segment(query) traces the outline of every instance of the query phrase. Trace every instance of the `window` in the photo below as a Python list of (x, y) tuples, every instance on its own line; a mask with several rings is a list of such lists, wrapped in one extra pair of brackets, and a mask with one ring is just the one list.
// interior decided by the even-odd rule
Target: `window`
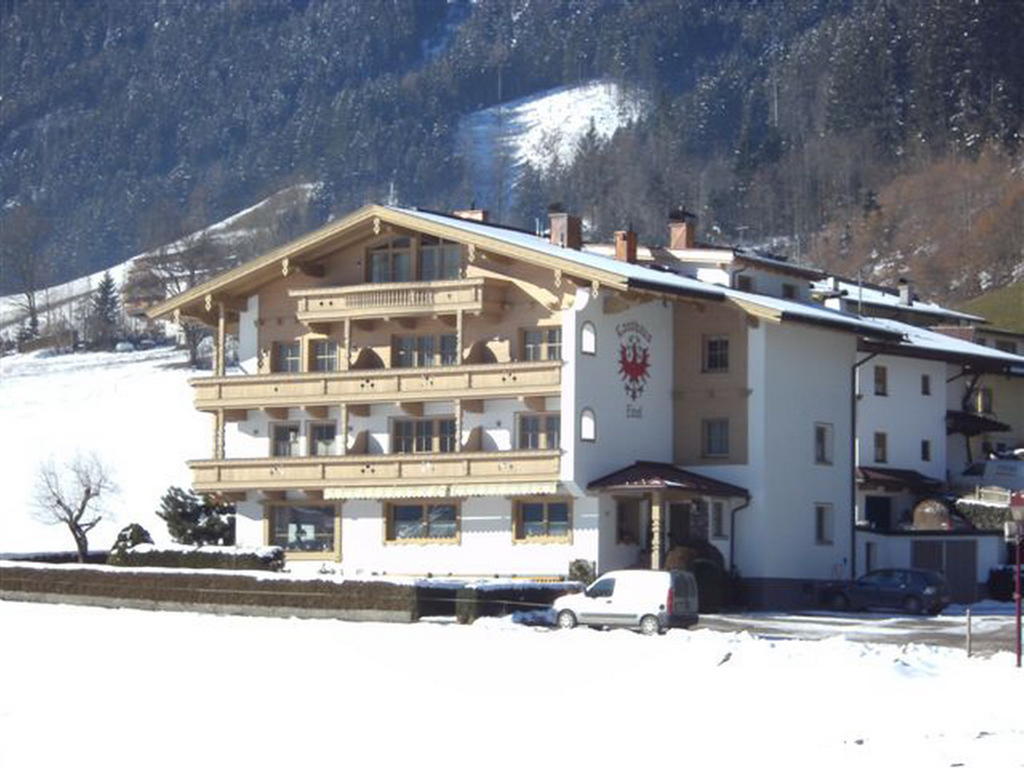
[(930, 375), (922, 374), (921, 377), (921, 394), (925, 396), (931, 396), (931, 382)]
[(927, 462), (931, 461), (931, 445), (930, 440), (921, 440), (921, 460)]
[(457, 341), (457, 334), (445, 334), (438, 336), (395, 336), (392, 343), (394, 366), (398, 368), (431, 367), (439, 365), (453, 365), (458, 362)]
[(456, 504), (449, 502), (414, 502), (389, 504), (386, 510), (386, 540), (391, 541), (422, 540), (457, 540), (459, 532), (459, 509)]
[(335, 423), (315, 423), (310, 425), (309, 430), (309, 441), (310, 455), (319, 456), (328, 456), (335, 455), (337, 432)]
[(884, 432), (874, 432), (874, 462), (881, 464), (887, 463), (887, 434)]
[(410, 238), (402, 237), (371, 249), (369, 255), (368, 281), (372, 283), (406, 282), (412, 279)]
[(605, 598), (612, 597), (614, 592), (615, 582), (615, 578), (605, 578), (599, 580), (586, 589), (586, 595), (591, 598)]
[(633, 498), (625, 498), (616, 500), (616, 544), (635, 545), (640, 544), (640, 500)]
[(327, 339), (328, 340), (316, 340), (312, 343), (311, 358), (312, 370), (318, 372), (329, 372), (337, 370), (338, 349), (338, 345), (335, 341)]
[(727, 336), (704, 336), (703, 341), (703, 352), (702, 371), (707, 372), (727, 372), (729, 367), (729, 341)]
[(702, 421), (702, 452), (704, 457), (724, 457), (729, 455), (729, 419), (719, 418), (721, 419), (706, 419)]
[(336, 527), (336, 511), (334, 507), (274, 506), (269, 509), (270, 519), (270, 545), (282, 547), (286, 552), (333, 552), (337, 550)]
[(596, 421), (594, 411), (589, 408), (584, 408), (581, 413), (580, 422), (580, 439), (584, 441), (588, 441), (592, 442), (596, 440)]
[(790, 283), (783, 283), (782, 288), (782, 297), (786, 299), (796, 299), (798, 296), (797, 286)]
[(271, 429), (272, 439), (271, 449), (272, 451), (271, 455), (277, 457), (284, 457), (297, 456), (300, 454), (299, 447), (299, 427), (295, 424), (274, 424)]
[(720, 501), (712, 502), (711, 518), (712, 538), (727, 538), (726, 528), (724, 503)]
[(822, 465), (831, 465), (833, 462), (833, 425), (828, 423), (816, 423), (814, 426), (814, 449), (815, 463)]
[(580, 350), (582, 354), (596, 355), (596, 328), (592, 322), (588, 321), (582, 324), (580, 334)]
[(876, 365), (874, 368), (874, 394), (880, 396), (887, 396), (887, 368), (884, 366)]
[(527, 330), (523, 332), (523, 359), (528, 361), (561, 360), (561, 343), (562, 337), (561, 328), (550, 328), (546, 329)]
[(461, 271), (461, 250), (458, 244), (425, 235), (421, 237), (420, 259), (419, 263), (420, 273), (420, 280), (427, 281), (459, 279)]
[(449, 417), (441, 419), (395, 419), (392, 426), (392, 453), (418, 453), (455, 452), (455, 420)]
[(741, 291), (750, 292), (754, 292), (755, 288), (755, 285), (753, 277), (746, 275), (734, 275), (735, 288)]
[(995, 340), (994, 345), (997, 350), (1013, 354), (1017, 354), (1017, 346), (1015, 342), (1010, 340)]
[(557, 449), (560, 445), (560, 414), (520, 414), (519, 419), (519, 442), (518, 446), (520, 450), (543, 449)]
[(569, 503), (563, 500), (551, 501), (519, 501), (516, 506), (515, 525), (515, 539), (519, 540), (560, 538), (567, 539), (570, 533), (570, 510)]
[(833, 544), (833, 517), (831, 504), (820, 503), (815, 505), (815, 540), (816, 544), (825, 545), (829, 545)]
[(273, 365), (274, 372), (290, 373), (299, 372), (301, 368), (301, 364), (300, 345), (298, 341), (293, 342), (279, 342), (275, 344), (275, 351)]

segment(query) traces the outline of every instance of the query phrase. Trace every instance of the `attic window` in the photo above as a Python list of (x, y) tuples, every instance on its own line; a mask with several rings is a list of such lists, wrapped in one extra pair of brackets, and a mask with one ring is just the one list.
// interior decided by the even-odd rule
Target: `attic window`
[(753, 277), (748, 275), (734, 275), (735, 284), (735, 288), (741, 291), (748, 292), (754, 292), (755, 286)]

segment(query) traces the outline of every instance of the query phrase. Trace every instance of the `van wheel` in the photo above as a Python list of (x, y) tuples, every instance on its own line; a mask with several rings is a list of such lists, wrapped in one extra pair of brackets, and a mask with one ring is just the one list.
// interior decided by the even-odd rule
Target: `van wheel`
[(574, 613), (569, 610), (561, 610), (557, 616), (557, 627), (560, 629), (573, 629), (577, 624), (577, 619)]
[(661, 624), (659, 620), (656, 616), (648, 614), (642, 617), (640, 621), (639, 626), (641, 633), (645, 635), (653, 635), (661, 632)]

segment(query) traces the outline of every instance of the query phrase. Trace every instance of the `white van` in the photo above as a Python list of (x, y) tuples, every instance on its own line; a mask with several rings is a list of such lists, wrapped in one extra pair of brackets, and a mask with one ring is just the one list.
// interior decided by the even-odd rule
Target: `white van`
[(997, 487), (1012, 491), (1024, 490), (1024, 461), (1012, 459), (1001, 459), (977, 462), (971, 465), (959, 475), (953, 477), (953, 484), (957, 489), (972, 491), (977, 487)]
[(621, 570), (603, 574), (583, 592), (559, 597), (553, 604), (559, 628), (568, 629), (580, 624), (595, 626), (622, 626), (636, 628), (647, 635), (665, 631), (669, 627), (687, 627), (698, 621), (698, 592), (695, 577), (689, 571)]

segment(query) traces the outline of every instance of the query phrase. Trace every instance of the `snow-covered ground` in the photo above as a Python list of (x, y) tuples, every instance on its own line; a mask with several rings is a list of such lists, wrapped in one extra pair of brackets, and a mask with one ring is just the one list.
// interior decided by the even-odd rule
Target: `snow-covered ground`
[(619, 128), (639, 118), (645, 109), (644, 97), (624, 91), (615, 83), (596, 81), (581, 85), (561, 87), (471, 113), (460, 121), (460, 148), (471, 169), (473, 191), (478, 206), (491, 208), (495, 214), (500, 184), (506, 212), (514, 197), (516, 185), (527, 163), (538, 169), (544, 169), (556, 159), (563, 164), (569, 163), (575, 155), (578, 141), (589, 129), (592, 121), (598, 137), (605, 140)]
[(119, 528), (136, 521), (148, 529), (158, 543), (169, 541), (164, 523), (155, 515), (160, 498), (170, 484), (187, 487), (191, 481), (185, 460), (210, 456), (212, 440), (211, 418), (194, 410), (188, 378), (197, 374), (185, 367), (187, 354), (165, 348), (133, 353), (84, 353), (47, 357), (35, 354), (0, 357), (0, 430), (5, 438), (0, 444), (0, 470), (4, 479), (4, 498), (0, 510), (0, 552), (74, 550), (73, 540), (65, 527), (42, 525), (29, 516), (38, 465), (52, 457), (58, 464), (80, 452), (94, 451), (111, 468), (120, 492), (109, 500), (113, 519), (100, 525), (90, 534), (90, 548), (105, 549), (111, 545)]
[(474, 766), (663, 764), (741, 766), (1010, 767), (1024, 762), (1024, 721), (1020, 716), (1020, 689), (1024, 679), (1006, 652), (987, 659), (968, 659), (959, 651), (918, 645), (871, 645), (839, 639), (771, 641), (733, 632), (673, 630), (663, 637), (645, 637), (626, 631), (555, 631), (484, 619), (469, 627), (445, 623), (402, 625), (199, 615), (0, 602), (0, 765), (83, 765), (128, 766), (336, 764)]

